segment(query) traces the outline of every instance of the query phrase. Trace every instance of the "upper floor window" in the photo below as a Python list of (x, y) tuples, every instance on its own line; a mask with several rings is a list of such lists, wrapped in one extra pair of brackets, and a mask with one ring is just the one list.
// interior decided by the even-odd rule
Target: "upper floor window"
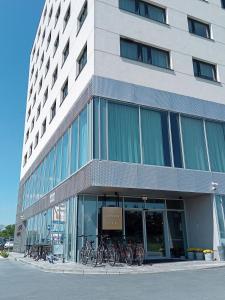
[(43, 43), (45, 38), (46, 30), (44, 30), (42, 36), (42, 43)]
[(78, 75), (79, 75), (85, 66), (87, 62), (87, 44), (83, 49), (77, 61), (78, 65)]
[(63, 51), (62, 60), (62, 66), (64, 64), (69, 54), (69, 47), (70, 45), (69, 40), (68, 40), (65, 47)]
[(46, 131), (47, 123), (46, 117), (42, 124), (42, 137)]
[(135, 42), (125, 39), (121, 39), (121, 55), (122, 57), (142, 62), (148, 64), (149, 64), (163, 68), (170, 69), (170, 56), (169, 51), (162, 50), (154, 47), (148, 46)]
[(44, 106), (47, 101), (48, 97), (48, 87), (47, 87), (44, 93), (43, 106)]
[(37, 109), (37, 113), (36, 120), (39, 118), (41, 111), (41, 105), (39, 104)]
[(68, 94), (68, 77), (67, 79), (63, 85), (61, 91), (61, 104), (67, 96)]
[(25, 166), (27, 162), (27, 154), (25, 154), (24, 159), (23, 167), (24, 166)]
[(41, 68), (43, 64), (44, 60), (44, 51), (41, 57), (40, 65), (40, 69)]
[(33, 144), (31, 144), (29, 148), (29, 158), (32, 154), (33, 150)]
[(88, 5), (86, 0), (82, 8), (78, 18), (78, 31), (80, 30), (87, 16), (88, 10)]
[(36, 102), (36, 92), (33, 99), (33, 103), (32, 106), (33, 108)]
[(222, 9), (223, 7), (225, 10), (225, 0), (221, 0)]
[(123, 9), (130, 12), (153, 20), (158, 22), (165, 23), (166, 23), (166, 12), (165, 8), (160, 7), (140, 0), (120, 0), (119, 3), (120, 10), (121, 9)]
[(31, 124), (31, 132), (33, 130), (35, 121), (35, 118), (33, 118)]
[(55, 100), (51, 108), (51, 110), (50, 120), (51, 122), (53, 118), (54, 118), (56, 114), (56, 102)]
[(52, 87), (53, 87), (57, 79), (58, 75), (58, 66), (57, 66), (54, 71), (52, 77)]
[(34, 85), (36, 83), (38, 76), (38, 69), (35, 74), (35, 76)]
[(38, 131), (35, 137), (35, 141), (34, 148), (36, 148), (38, 144), (39, 140), (39, 133)]
[(50, 58), (49, 58), (46, 64), (45, 71), (45, 76), (46, 76), (49, 70), (50, 66)]
[(217, 81), (217, 76), (216, 65), (197, 60), (198, 59), (193, 59), (194, 76), (198, 77), (209, 80), (216, 81)]
[(58, 34), (56, 39), (54, 43), (54, 47), (53, 54), (54, 55), (58, 48), (59, 44), (59, 34)]
[(56, 13), (55, 18), (55, 27), (57, 23), (60, 16), (61, 10), (61, 5), (59, 5), (59, 6)]
[(27, 121), (28, 121), (31, 114), (31, 106), (28, 110), (27, 117)]
[(47, 50), (49, 46), (51, 41), (51, 30), (48, 36), (47, 43)]
[(189, 17), (188, 20), (188, 22), (189, 32), (202, 37), (210, 39), (210, 28), (209, 24), (204, 23), (196, 20)]
[(42, 77), (39, 83), (39, 91), (38, 91), (39, 93), (42, 87), (43, 81)]
[(48, 18), (48, 24), (50, 22), (52, 15), (53, 11), (53, 7), (51, 7)]
[(65, 29), (68, 23), (70, 16), (71, 11), (71, 7), (69, 4), (69, 6), (64, 17), (64, 22), (63, 29)]
[(29, 138), (29, 128), (26, 133), (25, 142), (26, 143)]

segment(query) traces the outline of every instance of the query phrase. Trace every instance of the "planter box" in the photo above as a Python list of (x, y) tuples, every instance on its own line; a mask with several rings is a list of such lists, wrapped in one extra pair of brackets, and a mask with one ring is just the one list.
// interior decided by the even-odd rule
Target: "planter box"
[(187, 252), (187, 256), (188, 260), (194, 260), (195, 258), (194, 252)]
[(196, 260), (204, 260), (204, 253), (202, 252), (196, 252), (195, 254)]
[(213, 261), (213, 253), (206, 253), (204, 254), (205, 258), (205, 261)]

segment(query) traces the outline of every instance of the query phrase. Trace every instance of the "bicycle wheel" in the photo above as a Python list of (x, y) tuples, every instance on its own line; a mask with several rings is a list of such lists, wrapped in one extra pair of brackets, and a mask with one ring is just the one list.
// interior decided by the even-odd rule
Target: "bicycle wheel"
[(88, 261), (87, 252), (85, 248), (83, 247), (80, 251), (79, 258), (79, 262), (80, 262), (84, 265), (86, 265)]
[(132, 248), (128, 246), (127, 248), (126, 246), (125, 255), (125, 261), (128, 266), (131, 266), (133, 263), (133, 252)]
[(94, 250), (90, 251), (90, 258), (91, 264), (93, 267), (97, 267), (96, 266), (98, 262), (97, 255), (97, 251), (93, 249)]
[(104, 251), (100, 246), (97, 250), (97, 263), (99, 264), (103, 264), (103, 257), (104, 259), (103, 251)]
[(116, 252), (114, 247), (109, 247), (107, 252), (108, 252), (107, 254), (108, 258), (107, 260), (110, 266), (114, 266), (116, 262)]
[(142, 246), (137, 246), (136, 249), (136, 259), (138, 266), (141, 266), (143, 264), (144, 258), (144, 250)]

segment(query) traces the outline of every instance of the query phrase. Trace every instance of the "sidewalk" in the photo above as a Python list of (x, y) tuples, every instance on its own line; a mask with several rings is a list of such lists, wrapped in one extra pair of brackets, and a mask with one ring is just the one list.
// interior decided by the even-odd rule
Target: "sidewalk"
[(116, 266), (112, 267), (108, 265), (103, 265), (95, 267), (88, 265), (86, 266), (72, 262), (68, 262), (64, 263), (60, 262), (56, 262), (55, 264), (51, 264), (47, 262), (41, 261), (36, 262), (31, 258), (24, 258), (22, 254), (14, 253), (10, 253), (9, 259), (21, 262), (32, 266), (42, 270), (46, 272), (62, 273), (83, 274), (87, 275), (108, 274), (150, 274), (168, 272), (191, 270), (198, 270), (225, 267), (225, 262), (221, 262), (215, 261), (211, 262), (201, 261), (184, 261), (178, 262), (156, 263), (152, 264), (154, 265), (147, 264), (140, 267), (138, 266), (128, 266), (124, 264), (117, 264)]

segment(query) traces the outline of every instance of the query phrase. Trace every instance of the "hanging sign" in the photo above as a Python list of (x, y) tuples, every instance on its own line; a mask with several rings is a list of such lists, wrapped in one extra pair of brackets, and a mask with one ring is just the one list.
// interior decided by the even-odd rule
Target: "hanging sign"
[(102, 230), (122, 230), (122, 208), (118, 207), (103, 207), (102, 210)]

